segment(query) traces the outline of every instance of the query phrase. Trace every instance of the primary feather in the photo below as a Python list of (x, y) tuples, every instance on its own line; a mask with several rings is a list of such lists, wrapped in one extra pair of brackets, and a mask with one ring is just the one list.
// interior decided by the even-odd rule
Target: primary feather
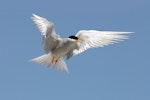
[(59, 35), (57, 35), (55, 31), (54, 24), (50, 21), (49, 21), (46, 19), (37, 15), (33, 14), (33, 16), (31, 18), (37, 27), (40, 31), (42, 36), (43, 36), (43, 43), (46, 54), (47, 53), (51, 52), (51, 50), (53, 50), (58, 44), (61, 39)]
[(122, 40), (127, 39), (128, 39), (127, 33), (128, 34), (133, 32), (121, 32), (105, 31), (89, 30), (81, 30), (75, 35), (83, 41), (82, 43), (77, 43), (72, 50), (71, 49), (67, 56), (67, 59), (71, 58), (73, 56), (83, 52), (88, 49), (90, 48), (94, 48), (101, 47), (111, 44), (116, 43)]

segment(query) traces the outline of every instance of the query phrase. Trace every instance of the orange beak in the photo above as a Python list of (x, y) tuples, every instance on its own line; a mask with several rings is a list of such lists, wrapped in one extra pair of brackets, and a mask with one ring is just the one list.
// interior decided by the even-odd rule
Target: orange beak
[(81, 44), (82, 40), (81, 39), (77, 39), (79, 40), (76, 40), (76, 42), (80, 42)]

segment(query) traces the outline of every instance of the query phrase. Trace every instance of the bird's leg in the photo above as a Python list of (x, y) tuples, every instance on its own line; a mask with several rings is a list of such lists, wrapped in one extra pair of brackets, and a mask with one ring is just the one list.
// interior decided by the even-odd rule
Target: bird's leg
[(55, 64), (58, 62), (60, 57), (59, 56), (57, 60), (55, 60)]
[(56, 64), (59, 60), (60, 57), (57, 57), (59, 58), (55, 60), (54, 56), (53, 55), (52, 60), (51, 62)]
[(57, 60), (59, 59), (55, 60), (55, 64), (59, 61)]
[(53, 64), (54, 60), (54, 57), (53, 55), (51, 63), (52, 62)]

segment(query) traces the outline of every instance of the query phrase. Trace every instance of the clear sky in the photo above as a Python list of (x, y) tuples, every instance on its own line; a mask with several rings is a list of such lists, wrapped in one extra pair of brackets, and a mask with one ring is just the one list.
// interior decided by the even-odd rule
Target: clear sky
[[(73, 0), (75, 1), (67, 0), (1, 0), (0, 3), (0, 53), (0, 100), (150, 100), (150, 0)], [(62, 37), (67, 37), (77, 32), (82, 29), (91, 29), (111, 31), (125, 31), (136, 32), (130, 35), (130, 39), (124, 41), (117, 44), (110, 45), (103, 48), (91, 49), (81, 54), (74, 57), (66, 62), (70, 71), (70, 74), (64, 73), (27, 61), (33, 58), (42, 55), (44, 52), (41, 40), (42, 39), (40, 33), (33, 23), (30, 18), (33, 13), (45, 17), (54, 22), (57, 34), (58, 34)]]

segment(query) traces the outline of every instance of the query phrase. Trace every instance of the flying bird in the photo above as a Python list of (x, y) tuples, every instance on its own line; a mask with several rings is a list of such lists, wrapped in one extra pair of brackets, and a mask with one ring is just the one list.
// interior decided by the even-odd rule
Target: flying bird
[(119, 32), (107, 31), (89, 30), (80, 30), (76, 35), (72, 35), (67, 38), (62, 38), (58, 35), (57, 35), (55, 31), (54, 24), (50, 21), (45, 18), (41, 17), (37, 15), (33, 14), (33, 15), (31, 18), (41, 33), (41, 34), (43, 37), (43, 42), (45, 53), (44, 55), (38, 57), (31, 60), (32, 61), (45, 66), (57, 69), (57, 70), (69, 72), (66, 64), (63, 58), (66, 57), (67, 60), (74, 56), (83, 52), (88, 49), (93, 48), (102, 47), (111, 44), (116, 43), (122, 40), (127, 39), (128, 39), (128, 34), (133, 33), (131, 32)]

